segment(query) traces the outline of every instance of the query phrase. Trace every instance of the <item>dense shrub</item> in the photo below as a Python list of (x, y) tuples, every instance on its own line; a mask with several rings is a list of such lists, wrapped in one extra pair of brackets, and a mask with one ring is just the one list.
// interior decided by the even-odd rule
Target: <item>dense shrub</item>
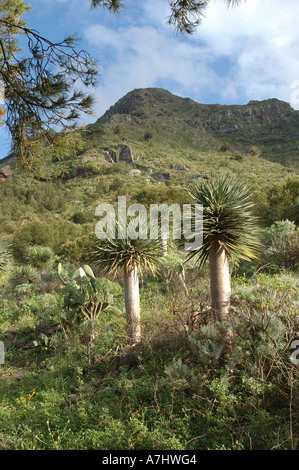
[(62, 244), (67, 242), (68, 240), (73, 241), (82, 234), (80, 225), (67, 221), (63, 221), (56, 219), (44, 220), (28, 221), (16, 231), (12, 240), (12, 244), (15, 256), (19, 260), (24, 260), (23, 255), (26, 248), (33, 245), (47, 246), (51, 248), (56, 252), (60, 248)]
[(1, 235), (0, 236), (0, 285), (6, 280), (10, 273), (12, 266), (12, 250), (11, 245), (8, 240)]
[(264, 254), (265, 260), (286, 269), (293, 269), (299, 266), (299, 233), (296, 225), (288, 220), (283, 221), (277, 221), (269, 228), (265, 230), (264, 235), (266, 248)]
[(252, 146), (249, 151), (249, 155), (256, 156), (254, 157), (259, 157), (262, 153), (261, 149), (257, 146)]
[(256, 199), (261, 222), (266, 226), (273, 224), (276, 221), (287, 219), (294, 222), (298, 227), (299, 223), (299, 183), (298, 178), (290, 178), (283, 184), (276, 184), (271, 187), (265, 192), (265, 190), (257, 191), (254, 196)]
[[(194, 295), (194, 286), (199, 293), (206, 290), (204, 279), (198, 284), (198, 276), (190, 285), (189, 301), (182, 303), (183, 295), (159, 295), (159, 280), (142, 290), (144, 342), (135, 348), (127, 348), (125, 318), (121, 312), (100, 309), (95, 335), (90, 349), (86, 341), (91, 331), (83, 319), (65, 334), (59, 322), (60, 312), (68, 312), (64, 308), (65, 300), (71, 312), (90, 312), (88, 294), (94, 292), (88, 277), (79, 290), (74, 287), (86, 278), (80, 276), (80, 271), (67, 268), (60, 273), (65, 282), (59, 293), (39, 295), (20, 286), (15, 299), (0, 298), (0, 330), (6, 345), (6, 366), (2, 370), (0, 396), (0, 445), (6, 449), (32, 449), (169, 450), (245, 450), (296, 449), (298, 442), (295, 432), (295, 392), (298, 385), (297, 366), (292, 364), (290, 344), (297, 334), (298, 320), (294, 312), (297, 300), (297, 279), (291, 275), (259, 275), (248, 282), (243, 278), (233, 280), (233, 313), (231, 326), (234, 333), (234, 339), (230, 352), (224, 352), (220, 339), (219, 327), (209, 320)], [(119, 298), (120, 286), (101, 278), (99, 285), (99, 300), (106, 303), (110, 292), (113, 302)], [(193, 301), (198, 303), (197, 322), (186, 324)]]
[(229, 152), (231, 149), (231, 147), (229, 143), (227, 142), (226, 142), (222, 144), (220, 148), (220, 151), (223, 152)]
[(181, 204), (189, 202), (189, 197), (186, 191), (180, 187), (173, 186), (169, 187), (161, 186), (163, 187), (152, 186), (148, 186), (134, 194), (133, 199), (138, 203), (148, 206), (151, 204), (160, 204), (164, 203), (170, 205), (176, 203)]
[(38, 279), (38, 273), (36, 268), (30, 265), (23, 265), (19, 266), (15, 266), (13, 269), (9, 279), (10, 280), (10, 284), (15, 287), (15, 286), (23, 284), (36, 282)]
[(54, 254), (53, 250), (49, 247), (45, 246), (34, 245), (27, 248), (24, 252), (24, 258), (27, 263), (39, 269), (41, 269), (46, 266), (49, 266), (51, 262), (53, 262), (54, 258)]
[(143, 136), (143, 140), (146, 141), (148, 141), (152, 139), (153, 137), (153, 133), (150, 131), (146, 131)]
[(71, 221), (75, 223), (76, 224), (82, 224), (94, 221), (94, 213), (90, 211), (84, 210), (86, 211), (81, 210), (83, 211), (76, 211), (71, 217)]

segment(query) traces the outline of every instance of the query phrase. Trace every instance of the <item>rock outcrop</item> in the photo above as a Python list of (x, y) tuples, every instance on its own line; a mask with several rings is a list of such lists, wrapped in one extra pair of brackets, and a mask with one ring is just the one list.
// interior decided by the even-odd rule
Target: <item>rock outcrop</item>
[(168, 172), (159, 171), (153, 175), (153, 178), (157, 181), (163, 182), (168, 181), (171, 179), (171, 174)]
[(4, 181), (12, 177), (12, 169), (11, 165), (7, 164), (1, 167), (0, 168), (0, 181)]
[(124, 144), (122, 144), (118, 146), (119, 155), (118, 153), (118, 161), (121, 162), (125, 162), (129, 164), (133, 164), (134, 162), (134, 158), (133, 153), (131, 149), (128, 145)]

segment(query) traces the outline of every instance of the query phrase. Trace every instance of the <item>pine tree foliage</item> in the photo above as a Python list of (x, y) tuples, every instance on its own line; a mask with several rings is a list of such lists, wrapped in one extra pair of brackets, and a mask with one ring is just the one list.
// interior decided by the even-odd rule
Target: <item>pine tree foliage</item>
[[(86, 51), (77, 49), (78, 43), (76, 36), (68, 36), (60, 42), (54, 43), (44, 37), (38, 32), (30, 28), (23, 19), (23, 15), (30, 11), (30, 7), (22, 0), (3, 0), (0, 5), (0, 80), (3, 90), (2, 94), (5, 104), (5, 122), (11, 134), (13, 141), (13, 149), (18, 155), (23, 157), (30, 152), (30, 142), (40, 136), (42, 131), (46, 136), (48, 131), (59, 128), (74, 127), (81, 112), (91, 113), (93, 102), (91, 95), (85, 91), (91, 86), (95, 86), (98, 72), (95, 62)], [(1, 112), (3, 118), (3, 108)]]
[[(191, 34), (194, 33), (197, 27), (200, 23), (209, 4), (210, 4), (210, 0), (169, 0), (170, 14), (168, 18), (168, 23), (175, 28), (178, 32)], [(91, 5), (94, 7), (101, 6), (116, 13), (124, 4), (118, 0), (91, 0)], [(237, 6), (242, 0), (223, 0), (229, 6)]]

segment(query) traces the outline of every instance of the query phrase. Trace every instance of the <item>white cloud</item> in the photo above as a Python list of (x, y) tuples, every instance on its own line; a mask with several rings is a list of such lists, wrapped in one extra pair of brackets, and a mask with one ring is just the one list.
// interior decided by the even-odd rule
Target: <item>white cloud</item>
[(205, 41), (212, 54), (218, 57), (222, 54), (231, 57), (234, 63), (231, 73), (226, 79), (236, 91), (239, 96), (241, 91), (247, 99), (261, 99), (275, 97), (291, 102), (291, 83), (299, 77), (298, 31), (297, 20), (299, 13), (299, 3), (295, 0), (284, 1), (280, 0), (249, 0), (232, 11), (219, 3), (213, 2), (207, 12), (207, 16), (197, 33), (195, 40)]
[[(96, 91), (98, 101), (95, 117), (100, 115), (119, 98), (132, 89), (140, 87), (162, 86), (177, 94), (188, 96), (200, 102), (241, 103), (254, 99), (262, 99), (275, 97), (291, 102), (294, 91), (290, 85), (299, 78), (299, 49), (297, 19), (299, 15), (299, 0), (247, 0), (234, 8), (227, 8), (226, 3), (220, 0), (211, 0), (210, 5), (197, 32), (191, 37), (177, 34), (166, 24), (170, 12), (168, 0), (124, 0), (124, 7), (118, 15), (112, 15), (101, 9), (90, 10), (88, 0), (30, 0), (34, 7), (32, 16), (37, 15), (41, 22), (57, 17), (56, 30), (63, 34), (72, 28), (83, 39), (82, 46), (91, 52), (92, 57), (98, 57), (101, 71), (100, 86)], [(299, 107), (297, 103), (292, 103), (294, 107)]]
[[(292, 94), (291, 84), (299, 78), (299, 73), (297, 19), (299, 15), (299, 2), (295, 0), (249, 0), (235, 8), (227, 8), (224, 1), (212, 1), (196, 34), (191, 37), (176, 35), (166, 24), (169, 8), (166, 0), (143, 1), (139, 3), (139, 10), (144, 14), (139, 18), (134, 17), (133, 1), (128, 0), (126, 4), (126, 18), (131, 18), (130, 22), (121, 21), (121, 12), (119, 23), (114, 22), (113, 27), (103, 21), (90, 27), (85, 30), (86, 39), (98, 49), (99, 56), (103, 55), (102, 66), (102, 83), (98, 93), (100, 105), (98, 111), (104, 112), (103, 106), (108, 107), (124, 94), (134, 88), (152, 86), (157, 86), (161, 83), (170, 90), (206, 103), (210, 96), (218, 96), (218, 102), (243, 102), (252, 99), (264, 99), (274, 97), (290, 102)], [(227, 59), (230, 67), (223, 68), (217, 61)]]
[(203, 88), (215, 87), (219, 79), (212, 69), (206, 66), (210, 59), (207, 49), (195, 43), (174, 39), (165, 35), (152, 26), (142, 27), (133, 26), (129, 28), (120, 28), (116, 30), (112, 30), (102, 25), (94, 25), (86, 31), (86, 37), (88, 41), (99, 48), (100, 54), (105, 52), (106, 56), (101, 62), (102, 74), (101, 85), (97, 93), (101, 109), (111, 100), (114, 104), (113, 95), (117, 99), (134, 88), (157, 86), (161, 81), (171, 83), (187, 97), (190, 90), (200, 93)]
[[(192, 37), (178, 35), (166, 24), (170, 12), (168, 0), (124, 0), (124, 7), (118, 15), (110, 15), (102, 9), (90, 10), (88, 0), (56, 0), (38, 0), (52, 11), (67, 12), (59, 20), (61, 24), (74, 24), (74, 29), (80, 25), (79, 35), (87, 40), (86, 48), (99, 58), (101, 69), (101, 86), (97, 92), (100, 99), (97, 113), (104, 112), (103, 106), (110, 105), (124, 93), (134, 88), (145, 86), (162, 86), (199, 101), (208, 102), (211, 97), (219, 102), (226, 103), (234, 102), (239, 103), (255, 99), (275, 97), (291, 102), (293, 91), (290, 84), (299, 79), (299, 49), (297, 19), (299, 15), (299, 0), (245, 0), (236, 8), (227, 8), (226, 3), (220, 0), (211, 0), (201, 25)], [(42, 13), (36, 0), (32, 0), (36, 11)]]
[(227, 8), (223, 0), (212, 0), (201, 25), (192, 37), (177, 34), (166, 24), (169, 11), (168, 0), (122, 0), (125, 6), (118, 15), (112, 15), (102, 9), (90, 10), (88, 0), (28, 0), (34, 7), (28, 19), (29, 24), (49, 37), (59, 40), (67, 34), (77, 31), (82, 40), (80, 47), (87, 49), (94, 58), (98, 57), (101, 71), (100, 85), (95, 94), (98, 101), (94, 115), (86, 120), (91, 123), (126, 93), (137, 87), (163, 86), (178, 95), (190, 97), (200, 102), (241, 103), (254, 99), (279, 98), (291, 103), (294, 108), (299, 109), (299, 38), (298, 30), (299, 0), (247, 0), (235, 8)]

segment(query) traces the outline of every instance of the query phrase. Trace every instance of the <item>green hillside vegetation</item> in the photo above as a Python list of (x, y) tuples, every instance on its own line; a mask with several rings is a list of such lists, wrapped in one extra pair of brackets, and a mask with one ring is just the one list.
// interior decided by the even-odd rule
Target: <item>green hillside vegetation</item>
[(298, 167), (298, 153), (299, 137), (298, 132), (299, 112), (293, 109), (288, 103), (275, 99), (270, 99), (262, 101), (251, 101), (246, 105), (222, 105), (216, 104), (210, 105), (198, 103), (188, 98), (183, 98), (176, 96), (165, 90), (156, 88), (134, 90), (126, 95), (107, 111), (97, 122), (102, 123), (121, 120), (127, 123), (133, 119), (137, 126), (140, 121), (156, 128), (174, 130), (180, 134), (180, 128), (184, 128), (184, 134), (191, 145), (203, 150), (208, 147), (217, 150), (220, 145), (228, 141), (234, 150), (247, 153), (252, 146), (256, 145), (260, 148), (262, 157), (268, 160), (281, 163), (285, 165)]
[[(8, 158), (0, 164), (0, 339), (5, 345), (5, 365), (0, 365), (0, 449), (199, 450), (256, 450), (260, 449), (295, 450), (298, 445), (296, 422), (296, 391), (298, 387), (298, 364), (291, 358), (293, 341), (298, 340), (299, 183), (295, 157), (297, 112), (278, 100), (239, 106), (202, 105), (160, 89), (147, 89), (130, 92), (96, 122), (80, 131), (59, 135), (52, 147), (35, 144), (35, 158), (27, 169)], [(116, 205), (118, 195), (126, 196), (128, 204), (191, 203), (189, 192), (197, 181), (207, 182), (225, 175), (246, 184), (252, 194), (261, 232), (261, 247), (258, 260), (231, 262), (231, 329), (234, 342), (228, 347), (222, 342), (222, 327), (213, 318), (209, 279), (209, 265), (200, 267), (195, 259), (189, 259), (176, 241), (170, 239), (167, 256), (159, 257), (157, 273), (143, 268), (139, 282), (142, 340), (135, 345), (130, 344), (125, 305), (123, 271), (105, 272), (96, 261), (95, 209), (102, 201)], [(248, 107), (254, 109), (249, 115), (260, 121), (246, 127)], [(235, 133), (228, 130), (233, 122), (239, 127)]]

